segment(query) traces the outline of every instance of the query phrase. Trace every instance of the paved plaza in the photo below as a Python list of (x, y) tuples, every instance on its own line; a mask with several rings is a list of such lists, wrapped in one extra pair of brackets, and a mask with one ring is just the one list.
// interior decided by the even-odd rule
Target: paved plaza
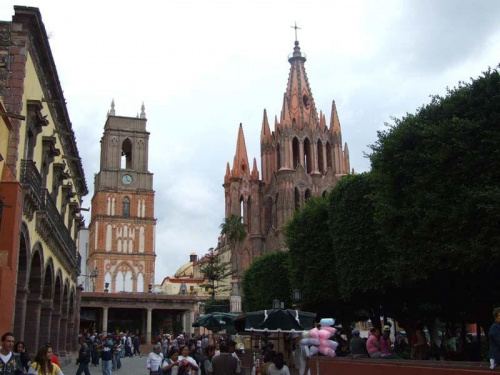
[[(149, 371), (146, 369), (146, 365), (147, 353), (141, 357), (132, 357), (122, 358), (121, 361), (122, 366), (120, 370), (114, 371), (113, 370), (113, 374), (120, 375), (149, 375)], [(62, 372), (66, 375), (75, 375), (79, 365), (76, 365), (76, 358), (72, 363), (66, 366), (62, 367)], [(89, 370), (92, 375), (102, 375), (103, 373), (100, 365), (96, 367), (89, 363)]]

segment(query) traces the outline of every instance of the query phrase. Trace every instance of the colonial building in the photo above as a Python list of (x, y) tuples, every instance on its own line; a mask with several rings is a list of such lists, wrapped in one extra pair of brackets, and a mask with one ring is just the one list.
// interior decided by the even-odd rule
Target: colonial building
[(50, 341), (56, 351), (63, 355), (76, 349), (76, 329), (79, 324), (79, 311), (80, 292), (76, 282), (79, 271), (79, 260), (76, 243), (78, 231), (83, 224), (80, 208), (83, 196), (87, 195), (87, 187), (76, 141), (44, 25), (38, 8), (16, 6), (12, 22), (0, 22), (0, 100), (3, 104), (0, 109), (3, 120), (0, 124), (0, 201), (1, 222), (0, 231), (0, 328), (2, 332), (13, 330), (16, 339), (25, 341), (28, 349), (34, 352), (42, 344)]
[(94, 180), (95, 191), (92, 200), (91, 222), (89, 228), (89, 257), (87, 261), (87, 269), (92, 270), (97, 269), (98, 278), (94, 278), (93, 292), (108, 291), (112, 293), (119, 292), (147, 292), (154, 284), (155, 251), (154, 242), (155, 231), (153, 175), (148, 169), (148, 152), (149, 134), (146, 129), (146, 116), (142, 105), (140, 117), (127, 117), (115, 115), (114, 100), (104, 127), (104, 134), (101, 140), (101, 148), (100, 169)]
[(299, 42), (295, 40), (295, 47), (288, 60), (291, 65), (280, 117), (275, 119), (272, 132), (266, 111), (264, 110), (261, 134), (261, 164), (262, 178), (260, 178), (256, 158), (251, 165), (248, 159), (242, 124), (239, 128), (235, 155), (231, 166), (228, 162), (223, 184), (225, 195), (225, 214), (226, 218), (233, 214), (242, 216), (248, 232), (246, 240), (232, 251), (237, 260), (238, 275), (247, 268), (254, 257), (276, 250), (285, 249), (283, 227), (292, 216), (294, 211), (302, 206), (309, 197), (323, 195), (335, 186), (341, 177), (350, 172), (349, 152), (347, 145), (343, 146), (340, 122), (334, 100), (332, 106), (329, 127), (323, 113), (317, 109), (305, 70), (306, 56), (300, 51)]

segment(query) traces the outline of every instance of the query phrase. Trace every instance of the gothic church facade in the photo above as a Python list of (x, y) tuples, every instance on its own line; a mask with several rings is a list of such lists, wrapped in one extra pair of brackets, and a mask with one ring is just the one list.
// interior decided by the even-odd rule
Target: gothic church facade
[(285, 249), (283, 227), (292, 216), (294, 211), (300, 208), (309, 197), (324, 195), (335, 186), (341, 177), (349, 173), (350, 169), (349, 154), (347, 143), (343, 146), (341, 128), (335, 103), (333, 100), (329, 126), (327, 126), (326, 117), (322, 112), (318, 112), (304, 67), (306, 59), (300, 48), (296, 40), (293, 52), (289, 57), (290, 69), (286, 91), (284, 97), (280, 118), (275, 117), (274, 131), (271, 131), (266, 110), (264, 110), (261, 134), (261, 164), (262, 178), (260, 178), (255, 157), (251, 168), (248, 160), (243, 129), (240, 123), (235, 154), (232, 167), (227, 163), (223, 186), (225, 194), (225, 217), (235, 214), (242, 217), (247, 229), (247, 237), (241, 245), (231, 251), (238, 251), (238, 275), (248, 267), (253, 258), (272, 251)]

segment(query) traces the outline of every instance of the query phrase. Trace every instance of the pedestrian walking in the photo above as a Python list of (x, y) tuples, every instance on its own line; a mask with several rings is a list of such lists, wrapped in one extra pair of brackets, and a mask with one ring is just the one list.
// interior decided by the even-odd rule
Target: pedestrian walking
[(500, 361), (500, 307), (498, 307), (493, 310), (494, 323), (491, 326), (488, 334), (490, 347), (489, 347), (490, 369), (494, 369)]
[(201, 375), (209, 375), (209, 371), (211, 362), (215, 354), (215, 346), (213, 345), (209, 345), (205, 347), (204, 351), (204, 355), (201, 366)]
[(171, 348), (169, 352), (169, 357), (165, 359), (162, 363), (161, 367), (163, 375), (178, 375), (179, 363), (180, 365), (179, 358), (179, 352), (177, 348)]
[(146, 368), (150, 371), (150, 375), (160, 375), (161, 373), (161, 367), (164, 357), (163, 359), (162, 348), (161, 343), (159, 343), (153, 347), (153, 351), (148, 355), (146, 362)]
[(185, 345), (181, 347), (179, 358), (179, 375), (184, 374), (188, 375), (189, 374), (194, 375), (198, 373), (199, 368), (196, 362), (197, 361), (188, 354), (190, 354), (188, 345)]
[(30, 366), (28, 373), (30, 375), (63, 375), (62, 371), (58, 365), (52, 362), (53, 352), (52, 347), (45, 345), (40, 348), (35, 357), (33, 362)]
[(76, 375), (81, 375), (83, 371), (86, 375), (90, 375), (89, 366), (89, 365), (91, 358), (91, 353), (89, 345), (86, 342), (83, 337), (80, 337), (79, 340), (80, 347), (78, 356), (77, 363), (79, 366)]
[(238, 360), (229, 353), (229, 348), (226, 342), (222, 341), (220, 344), (220, 354), (212, 358), (211, 364), (209, 368), (209, 372), (214, 375), (235, 375), (240, 373), (241, 371)]
[(140, 339), (139, 335), (136, 335), (133, 340), (134, 354), (134, 355), (138, 355), (141, 356), (140, 349)]
[(105, 336), (105, 340), (102, 346), (101, 359), (101, 363), (103, 375), (112, 375), (112, 370), (113, 350), (113, 346), (110, 342), (110, 338)]
[(13, 351), (15, 339), (13, 333), (7, 332), (2, 335), (1, 340), (0, 360), (0, 364), (2, 371), (2, 375), (20, 375), (24, 373), (21, 362), (19, 357), (14, 355)]

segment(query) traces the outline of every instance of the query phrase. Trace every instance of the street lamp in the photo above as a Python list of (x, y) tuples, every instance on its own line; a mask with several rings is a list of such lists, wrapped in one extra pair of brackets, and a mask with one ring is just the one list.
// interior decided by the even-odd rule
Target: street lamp
[(281, 303), (279, 299), (275, 298), (272, 303), (273, 310), (274, 309), (280, 309), (281, 307)]
[(293, 298), (295, 302), (297, 302), (301, 300), (301, 291), (298, 289), (294, 289), (293, 292)]

